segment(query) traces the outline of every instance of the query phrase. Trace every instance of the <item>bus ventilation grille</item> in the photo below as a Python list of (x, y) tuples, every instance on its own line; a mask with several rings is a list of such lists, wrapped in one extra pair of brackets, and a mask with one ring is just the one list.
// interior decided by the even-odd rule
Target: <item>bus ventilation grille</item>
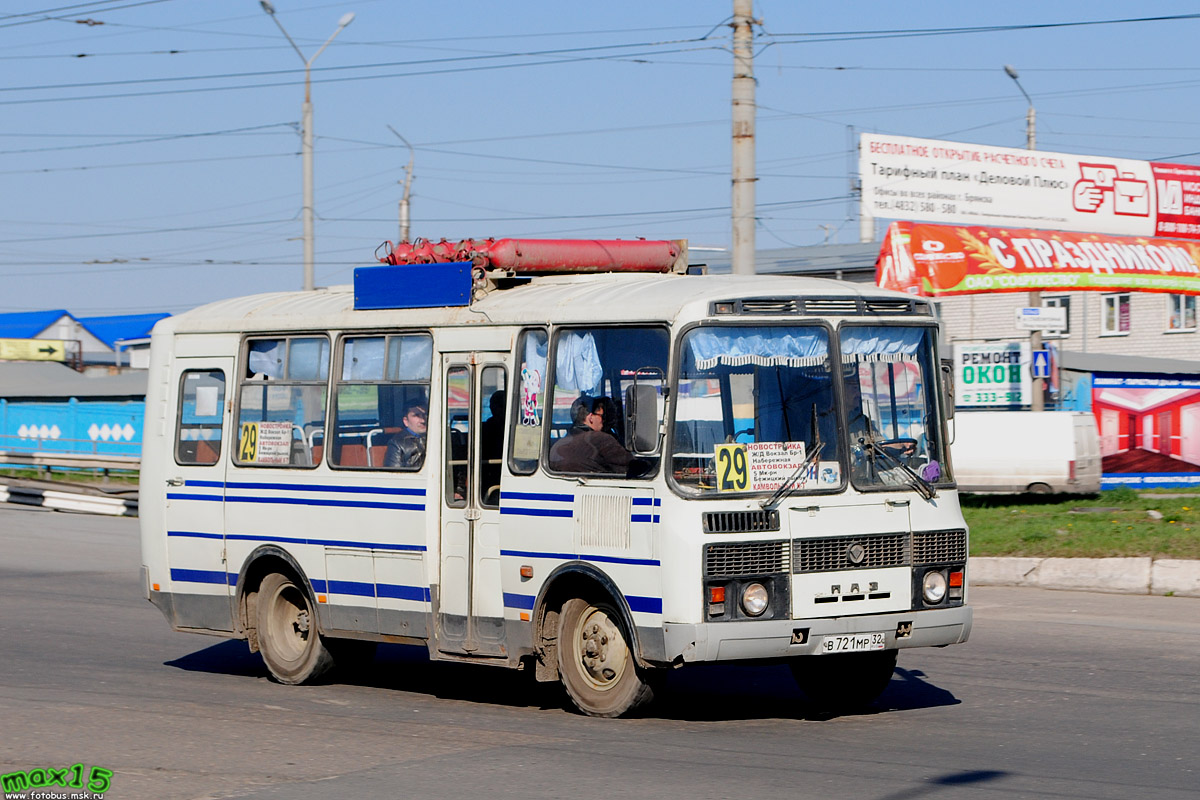
[(734, 533), (778, 531), (780, 527), (779, 511), (755, 510), (746, 511), (718, 512), (710, 512), (703, 514), (703, 529), (705, 533)]
[(941, 564), (966, 561), (967, 555), (967, 535), (965, 530), (955, 530), (919, 531), (913, 533), (913, 565)]
[(817, 299), (806, 299), (805, 304), (805, 312), (810, 315), (861, 315), (862, 311), (857, 298), (821, 298)]
[(790, 557), (790, 543), (786, 541), (773, 541), (771, 542), (750, 542), (707, 545), (705, 549), (705, 576), (741, 576), (788, 572)]
[[(910, 563), (910, 538), (908, 533), (895, 533), (858, 536), (844, 536), (794, 540), (794, 573), (804, 573), (902, 566)], [(861, 555), (855, 546), (861, 546)]]
[(744, 314), (761, 314), (794, 315), (799, 313), (799, 302), (795, 299), (745, 299), (740, 302), (740, 311)]

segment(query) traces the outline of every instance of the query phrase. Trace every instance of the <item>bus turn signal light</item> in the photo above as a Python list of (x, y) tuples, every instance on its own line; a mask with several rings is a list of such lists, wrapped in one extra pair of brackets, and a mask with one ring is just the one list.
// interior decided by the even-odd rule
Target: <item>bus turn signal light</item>
[(952, 571), (949, 575), (949, 586), (953, 588), (963, 587), (963, 571)]

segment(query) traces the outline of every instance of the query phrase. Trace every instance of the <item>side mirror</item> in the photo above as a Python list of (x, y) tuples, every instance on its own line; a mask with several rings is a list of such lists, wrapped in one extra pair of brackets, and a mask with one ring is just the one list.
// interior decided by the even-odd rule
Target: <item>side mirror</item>
[(653, 454), (658, 450), (659, 442), (658, 389), (652, 385), (635, 383), (626, 390), (625, 403), (625, 415), (626, 447), (636, 454)]
[(941, 359), (940, 364), (940, 381), (945, 417), (948, 421), (954, 419), (955, 403), (954, 366), (952, 359)]

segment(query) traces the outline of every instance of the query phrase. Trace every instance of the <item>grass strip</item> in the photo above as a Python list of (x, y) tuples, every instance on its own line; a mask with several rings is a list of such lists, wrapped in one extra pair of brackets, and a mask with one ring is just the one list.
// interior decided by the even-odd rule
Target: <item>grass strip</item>
[(962, 495), (963, 514), (970, 528), (970, 555), (977, 556), (1056, 557), (1123, 557), (1144, 556), (1164, 558), (1200, 559), (1200, 496), (1173, 497), (1121, 487), (1095, 495)]

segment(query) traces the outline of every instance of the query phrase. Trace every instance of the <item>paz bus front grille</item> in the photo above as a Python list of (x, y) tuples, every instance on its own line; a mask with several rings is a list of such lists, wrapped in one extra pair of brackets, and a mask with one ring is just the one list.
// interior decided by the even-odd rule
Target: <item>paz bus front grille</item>
[(794, 573), (805, 573), (902, 566), (910, 564), (910, 542), (908, 533), (894, 533), (857, 536), (841, 536), (794, 540)]
[(748, 542), (706, 545), (704, 553), (705, 576), (724, 576), (751, 575), (788, 572), (790, 557), (790, 543), (786, 541), (770, 541), (768, 542)]
[(704, 572), (706, 576), (730, 576), (784, 572), (790, 571), (798, 574), (965, 562), (967, 555), (967, 539), (965, 529), (824, 537), (783, 541), (722, 543), (706, 545), (704, 549)]
[(951, 530), (921, 531), (913, 533), (913, 565), (941, 564), (966, 561), (967, 555), (967, 537), (965, 529)]

